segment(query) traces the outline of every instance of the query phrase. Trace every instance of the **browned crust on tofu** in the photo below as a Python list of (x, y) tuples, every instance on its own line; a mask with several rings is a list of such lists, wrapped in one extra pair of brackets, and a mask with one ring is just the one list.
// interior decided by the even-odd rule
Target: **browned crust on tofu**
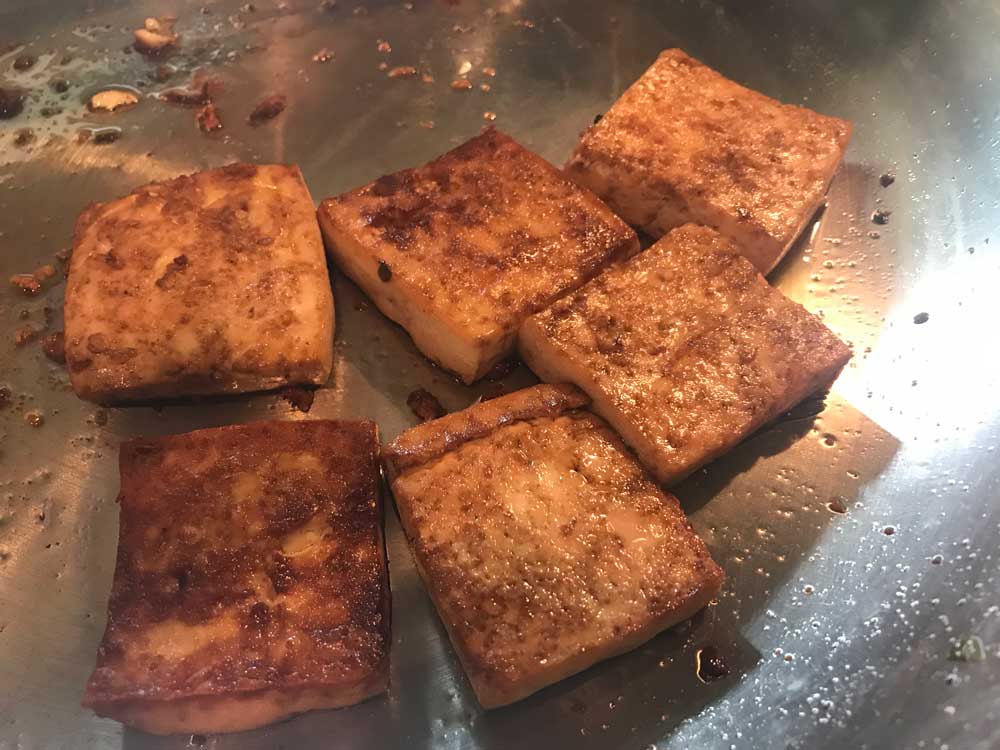
[(522, 358), (543, 380), (575, 383), (593, 399), (593, 409), (611, 423), (661, 483), (673, 483), (718, 456), (805, 397), (832, 382), (852, 355), (849, 348), (815, 317), (772, 287), (726, 239), (707, 227), (686, 226), (673, 231), (635, 259), (606, 272), (581, 289), (528, 320), (521, 330), (519, 345)]
[(233, 731), (262, 725), (305, 709), (348, 705), (387, 689), (390, 640), (390, 603), (378, 481), (378, 435), (373, 422), (312, 421), (260, 422), (126, 442), (121, 447), (120, 537), (107, 626), (82, 703), (102, 714), (156, 733)]
[(65, 300), (66, 356), (72, 387), (82, 399), (110, 403), (269, 389), (289, 384), (323, 384), (332, 370), (333, 306), (322, 243), (310, 196), (298, 166), (235, 164), (139, 187), (127, 196), (107, 203), (89, 205), (77, 218)]
[[(635, 648), (659, 632), (693, 615), (718, 593), (724, 577), (702, 541), (694, 534), (675, 498), (661, 491), (601, 419), (581, 409), (556, 414), (508, 422), (394, 476), (391, 485), (414, 559), (479, 701), (486, 709), (511, 703), (602, 660)], [(469, 410), (489, 407), (492, 401)]]
[(584, 135), (566, 166), (566, 174), (602, 197), (620, 216), (655, 238), (687, 222), (709, 225), (728, 235), (763, 273), (770, 272), (820, 205), (851, 137), (852, 123), (797, 106), (784, 104), (729, 80), (677, 48), (662, 51), (654, 63)]
[(368, 294), (383, 313), (404, 327), (424, 354), (468, 383), (480, 378), (513, 349), (517, 328), (526, 317), (594, 276), (609, 263), (638, 253), (639, 243), (634, 231), (591, 193), (565, 177), (560, 171), (504, 134), (491, 128), (425, 165), (386, 176), (321, 204), (318, 215), (329, 253), (340, 268)]
[(546, 416), (553, 416), (587, 405), (590, 399), (574, 386), (566, 384), (541, 385), (521, 390), (484, 402), (478, 402), (465, 409), (407, 430), (382, 450), (383, 460), (389, 472), (394, 475), (413, 467), (430, 461), (468, 441), (483, 437), (504, 424)]

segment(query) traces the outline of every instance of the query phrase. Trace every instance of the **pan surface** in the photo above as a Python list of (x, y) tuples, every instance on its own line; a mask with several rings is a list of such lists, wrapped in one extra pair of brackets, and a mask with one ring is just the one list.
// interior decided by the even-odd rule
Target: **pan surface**
[[(0, 748), (526, 748), (911, 748), (988, 750), (1000, 746), (1000, 469), (1000, 363), (994, 330), (1000, 275), (1000, 12), (995, 2), (744, 0), (602, 3), (545, 0), (372, 2), (303, 0), (121, 2), (5, 0), (0, 5), (0, 87), (26, 90), (24, 112), (0, 122), (0, 382), (10, 395), (0, 407)], [(422, 163), (493, 123), (555, 163), (564, 161), (579, 134), (662, 50), (675, 45), (765, 94), (855, 121), (853, 142), (821, 216), (770, 279), (853, 344), (855, 358), (826, 398), (813, 399), (674, 490), (729, 577), (721, 598), (694, 621), (512, 707), (490, 712), (479, 709), (414, 569), (392, 510), (386, 518), (393, 593), (392, 687), (388, 695), (346, 710), (313, 713), (263, 730), (235, 736), (154, 738), (92, 715), (78, 706), (104, 624), (117, 538), (117, 445), (121, 439), (264, 418), (363, 417), (377, 420), (386, 440), (416, 422), (404, 403), (409, 392), (423, 386), (454, 410), (495, 385), (461, 387), (421, 358), (400, 330), (378, 315), (350, 283), (334, 273), (338, 328), (335, 373), (306, 416), (274, 394), (188, 405), (102, 410), (74, 398), (64, 370), (44, 357), (39, 341), (61, 327), (62, 283), (29, 298), (5, 280), (51, 262), (69, 245), (74, 218), (88, 202), (112, 199), (141, 184), (237, 160), (298, 162), (317, 201), (398, 169)], [(221, 132), (200, 133), (191, 110), (159, 102), (153, 93), (186, 82), (198, 68), (219, 79)], [(127, 49), (143, 18), (175, 14), (183, 42), (175, 56), (155, 62)], [(111, 84), (134, 88), (139, 104), (111, 113), (88, 112), (88, 95)], [(706, 685), (695, 676), (695, 653), (710, 644), (726, 658), (732, 674)], [(287, 111), (259, 128), (245, 123), (253, 104), (272, 92), (287, 96)], [(507, 390), (534, 382), (523, 366), (502, 380)], [(387, 77), (395, 66), (413, 66), (435, 79)], [(27, 325), (41, 333), (19, 347), (14, 337)], [(450, 89), (459, 74), (473, 82), (472, 90)], [(80, 129), (116, 134), (81, 141)], [(885, 224), (871, 221), (880, 208), (891, 212)]]

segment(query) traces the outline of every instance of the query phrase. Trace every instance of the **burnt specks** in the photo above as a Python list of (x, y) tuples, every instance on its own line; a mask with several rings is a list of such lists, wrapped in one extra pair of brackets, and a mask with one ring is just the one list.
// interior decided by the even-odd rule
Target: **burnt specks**
[(380, 260), (378, 264), (377, 274), (381, 281), (387, 283), (392, 279), (392, 271), (389, 265), (384, 260)]
[(892, 213), (892, 211), (883, 208), (879, 208), (873, 212), (871, 219), (874, 224), (883, 226), (888, 224)]
[(421, 422), (425, 422), (440, 418), (446, 414), (446, 411), (437, 398), (428, 391), (422, 388), (418, 388), (410, 393), (407, 398), (407, 405), (413, 413)]
[(284, 95), (276, 94), (267, 97), (260, 101), (248, 116), (248, 123), (253, 126), (258, 126), (273, 119), (282, 113), (287, 108), (287, 99)]
[(176, 274), (184, 272), (189, 267), (189, 261), (186, 255), (181, 254), (177, 256), (169, 263), (162, 276), (156, 280), (155, 285), (161, 289), (167, 289), (171, 288), (173, 282), (173, 278)]

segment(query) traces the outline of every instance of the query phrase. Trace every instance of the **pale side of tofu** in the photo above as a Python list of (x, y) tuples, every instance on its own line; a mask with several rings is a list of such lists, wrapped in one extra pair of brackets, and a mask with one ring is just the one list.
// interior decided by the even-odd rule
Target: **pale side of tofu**
[(121, 453), (120, 536), (106, 629), (83, 702), (99, 714), (156, 734), (229, 732), (256, 728), (307, 710), (351, 705), (386, 690), (389, 676), (390, 596), (382, 530), (377, 431), (373, 423), (316, 420), (254, 423), (124, 443)]
[(719, 592), (724, 576), (688, 523), (675, 498), (660, 490), (602, 419), (577, 407), (587, 400), (576, 389), (541, 385), (481, 404), (407, 431), (383, 451), (397, 505), (416, 563), (481, 705), (490, 708), (514, 702), (597, 662), (632, 649), (704, 607)]
[(288, 384), (323, 384), (332, 370), (334, 311), (324, 252), (311, 198), (297, 166), (269, 165), (233, 165), (138, 188), (125, 198), (87, 208), (77, 221), (65, 303), (66, 357), (73, 389), (82, 398), (103, 403), (268, 389)]
[(589, 279), (613, 261), (628, 257), (639, 250), (637, 235), (594, 196), (564, 177), (559, 171), (500, 132), (491, 129), (424, 166), (387, 175), (370, 184), (321, 203), (319, 218), (329, 253), (338, 266), (365, 291), (383, 313), (403, 327), (425, 355), (469, 383), (481, 378), (499, 361), (512, 353), (518, 327), (525, 318)]
[(850, 350), (817, 318), (770, 286), (729, 241), (710, 228), (689, 225), (672, 231), (647, 250), (621, 266), (610, 270), (526, 322), (519, 335), (519, 351), (526, 364), (545, 381), (576, 384), (593, 399), (593, 409), (614, 427), (654, 475), (665, 484), (674, 483), (726, 451), (807, 396), (831, 384), (851, 356)]
[(656, 239), (672, 229), (689, 222), (713, 227), (735, 242), (743, 254), (764, 274), (773, 269), (826, 199), (825, 195), (849, 142), (852, 126), (849, 122), (778, 101), (734, 83), (676, 48), (662, 52), (653, 64), (584, 135), (564, 170), (569, 176), (598, 195), (632, 225)]

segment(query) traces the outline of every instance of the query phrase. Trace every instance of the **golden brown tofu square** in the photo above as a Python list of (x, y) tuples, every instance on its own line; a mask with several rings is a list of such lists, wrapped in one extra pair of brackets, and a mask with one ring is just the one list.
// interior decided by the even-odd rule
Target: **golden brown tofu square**
[(597, 194), (622, 217), (654, 238), (688, 222), (712, 226), (731, 239), (763, 274), (774, 267), (819, 208), (849, 141), (851, 123), (778, 101), (734, 83), (676, 48), (662, 52), (654, 63), (585, 134), (566, 166), (566, 174)]
[(850, 357), (850, 350), (820, 320), (770, 286), (729, 241), (710, 228), (690, 225), (674, 230), (627, 264), (606, 271), (587, 285), (527, 321), (520, 332), (519, 347), (524, 361), (545, 381), (575, 383), (593, 399), (593, 409), (611, 423), (660, 482), (671, 484), (728, 450), (770, 420), (834, 380)]
[(489, 708), (511, 703), (611, 656), (633, 649), (661, 631), (693, 615), (717, 594), (724, 576), (672, 497), (662, 491), (601, 419), (580, 408), (588, 400), (574, 387), (541, 385), (473, 406), (403, 433), (383, 454), (399, 513), (417, 565), (481, 705)]
[(311, 198), (297, 166), (236, 164), (141, 187), (122, 199), (86, 208), (77, 221), (65, 303), (65, 349), (72, 387), (81, 398), (102, 403), (270, 389), (288, 384), (323, 384), (331, 374), (334, 311), (324, 252)]
[(106, 629), (83, 703), (100, 714), (156, 734), (230, 732), (258, 727), (307, 710), (351, 705), (387, 690), (390, 640), (390, 598), (382, 530), (377, 431), (373, 422), (315, 421), (257, 422), (153, 439), (130, 440), (121, 446), (120, 538)]
[(548, 163), (497, 130), (490, 129), (426, 165), (382, 177), (371, 184), (323, 202), (318, 214), (328, 250), (338, 266), (367, 293), (383, 313), (402, 326), (425, 355), (471, 384), (513, 351), (517, 328), (525, 318), (591, 278), (612, 261), (633, 255), (640, 248), (635, 233), (587, 190), (578, 187)]

